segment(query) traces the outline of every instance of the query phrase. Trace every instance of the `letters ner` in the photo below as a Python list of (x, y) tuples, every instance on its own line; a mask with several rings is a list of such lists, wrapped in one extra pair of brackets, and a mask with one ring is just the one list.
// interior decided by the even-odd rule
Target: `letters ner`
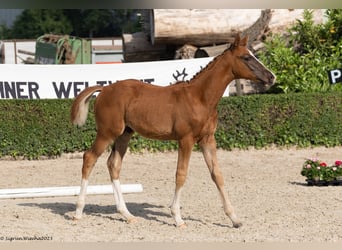
[(40, 99), (40, 97), (38, 93), (39, 85), (35, 82), (20, 82), (22, 81), (17, 82), (11, 81), (12, 82), (4, 81), (0, 81), (0, 97), (6, 99), (12, 98), (15, 99), (34, 99), (32, 98)]

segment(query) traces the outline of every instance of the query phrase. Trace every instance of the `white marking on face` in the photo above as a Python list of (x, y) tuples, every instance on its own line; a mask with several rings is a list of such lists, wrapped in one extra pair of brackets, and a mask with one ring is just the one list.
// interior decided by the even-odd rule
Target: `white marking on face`
[(273, 73), (273, 72), (268, 69), (260, 60), (256, 58), (254, 54), (248, 49), (247, 49), (250, 55), (259, 63), (272, 74), (274, 79), (276, 79), (276, 77)]
[(266, 68), (264, 64), (254, 56), (254, 54), (248, 49), (249, 54), (257, 61)]

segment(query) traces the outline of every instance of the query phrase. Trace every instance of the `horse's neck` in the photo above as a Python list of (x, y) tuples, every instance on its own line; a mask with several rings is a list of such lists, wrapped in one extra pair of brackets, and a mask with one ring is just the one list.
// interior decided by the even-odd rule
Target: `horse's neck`
[(222, 55), (215, 59), (205, 68), (193, 79), (189, 82), (194, 85), (194, 90), (206, 106), (211, 106), (215, 109), (220, 99), (223, 95), (225, 90), (228, 85), (234, 78), (229, 62), (225, 60), (225, 56)]

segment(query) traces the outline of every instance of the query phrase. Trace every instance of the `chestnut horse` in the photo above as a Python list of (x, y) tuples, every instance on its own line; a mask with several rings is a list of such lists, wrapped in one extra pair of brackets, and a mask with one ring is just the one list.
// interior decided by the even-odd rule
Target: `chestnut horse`
[(90, 97), (96, 92), (100, 92), (96, 99), (94, 107), (97, 130), (96, 138), (91, 148), (84, 153), (82, 173), (81, 189), (77, 204), (75, 219), (81, 218), (85, 202), (86, 191), (89, 176), (97, 159), (113, 141), (112, 151), (108, 159), (107, 163), (113, 187), (113, 191), (118, 211), (130, 222), (137, 220), (127, 209), (120, 187), (119, 177), (123, 158), (126, 152), (129, 141), (134, 132), (148, 138), (163, 140), (176, 140), (178, 144), (178, 158), (175, 182), (175, 192), (171, 207), (171, 212), (177, 226), (184, 228), (185, 224), (180, 214), (180, 203), (181, 191), (187, 176), (189, 160), (194, 144), (198, 143), (203, 154), (212, 179), (216, 185), (223, 203), (224, 212), (231, 220), (235, 228), (242, 225), (234, 211), (224, 187), (224, 181), (218, 163), (216, 153), (216, 142), (214, 136), (217, 124), (217, 106), (228, 84), (235, 79), (246, 79), (267, 84), (273, 84), (275, 77), (262, 63), (257, 60), (247, 48), (248, 36), (242, 39), (237, 35), (231, 47), (218, 56), (189, 81), (163, 87), (145, 84), (140, 81), (131, 79), (120, 81), (108, 86), (96, 86), (88, 87), (79, 94), (74, 101), (71, 110), (71, 120), (73, 124), (81, 126), (86, 122)]

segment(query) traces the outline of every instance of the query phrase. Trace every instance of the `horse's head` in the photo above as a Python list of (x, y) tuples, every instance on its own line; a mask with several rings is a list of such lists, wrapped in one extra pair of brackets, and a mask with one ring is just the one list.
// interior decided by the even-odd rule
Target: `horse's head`
[(274, 84), (276, 76), (268, 69), (253, 55), (251, 51), (247, 48), (248, 36), (241, 39), (238, 33), (234, 42), (231, 46), (229, 50), (233, 56), (232, 69), (234, 75), (236, 79), (246, 79), (257, 82), (261, 82), (265, 84)]

